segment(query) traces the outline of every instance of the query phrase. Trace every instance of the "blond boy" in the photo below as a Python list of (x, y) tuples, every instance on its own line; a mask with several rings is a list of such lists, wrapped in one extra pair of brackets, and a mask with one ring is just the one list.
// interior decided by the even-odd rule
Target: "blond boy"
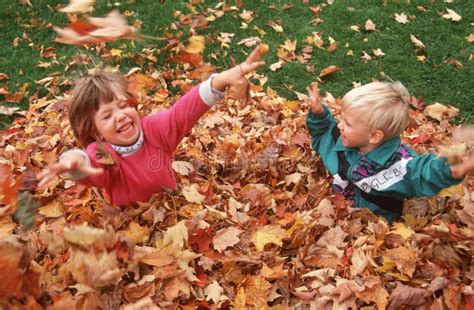
[(434, 153), (419, 155), (406, 145), (401, 143), (400, 136), (408, 123), (409, 93), (400, 82), (373, 82), (352, 90), (343, 97), (343, 110), (341, 122), (336, 121), (328, 108), (321, 103), (319, 90), (317, 84), (313, 83), (311, 88), (307, 87), (311, 109), (307, 118), (307, 124), (312, 140), (312, 147), (320, 156), (325, 166), (333, 177), (333, 189), (354, 202), (354, 206), (361, 208), (366, 207), (391, 222), (402, 213), (404, 198), (435, 195), (442, 189), (461, 182), (465, 175), (474, 171), (474, 155), (461, 164), (449, 165), (445, 158), (440, 158)]

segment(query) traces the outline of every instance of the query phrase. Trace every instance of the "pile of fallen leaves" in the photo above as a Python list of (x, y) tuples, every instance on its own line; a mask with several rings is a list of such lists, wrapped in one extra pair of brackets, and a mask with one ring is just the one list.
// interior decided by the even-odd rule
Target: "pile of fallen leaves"
[[(250, 100), (244, 102), (227, 97), (203, 117), (177, 150), (173, 167), (177, 176), (178, 190), (156, 194), (148, 202), (129, 207), (111, 206), (101, 189), (86, 188), (71, 181), (59, 179), (47, 189), (36, 190), (35, 174), (56, 160), (60, 153), (76, 144), (67, 120), (68, 92), (61, 96), (34, 97), (24, 118), (17, 119), (11, 128), (2, 131), (0, 141), (0, 307), (12, 309), (151, 309), (155, 308), (210, 309), (289, 309), (300, 308), (323, 309), (380, 309), (422, 305), (434, 309), (473, 309), (474, 301), (472, 258), (474, 254), (474, 180), (470, 178), (434, 197), (407, 201), (402, 221), (391, 225), (364, 209), (355, 209), (339, 195), (334, 195), (330, 189), (331, 180), (318, 157), (312, 153), (305, 120), (308, 107), (303, 100), (294, 101), (283, 98), (265, 84), (266, 77), (255, 74), (251, 77)], [(184, 93), (214, 72), (215, 68), (204, 62), (199, 37), (186, 46), (174, 38), (168, 38), (169, 67), (132, 69), (127, 75), (131, 88), (139, 100), (138, 109), (144, 115), (172, 106), (179, 96), (171, 93), (170, 86)], [(450, 122), (457, 112), (454, 108), (439, 104), (426, 106), (421, 99), (412, 98), (411, 122), (402, 139), (420, 152), (436, 151), (435, 146), (451, 143), (450, 134), (454, 127)], [(66, 77), (52, 76), (45, 82), (50, 90), (72, 83)], [(156, 61), (154, 50), (146, 50), (133, 56), (137, 62)], [(337, 116), (340, 112), (339, 100), (326, 93), (325, 100)], [(112, 52), (103, 44), (94, 50), (106, 60)]]

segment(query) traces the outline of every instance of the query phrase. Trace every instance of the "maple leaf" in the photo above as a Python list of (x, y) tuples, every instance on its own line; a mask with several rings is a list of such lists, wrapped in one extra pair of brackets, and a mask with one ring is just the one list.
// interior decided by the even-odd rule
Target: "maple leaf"
[(396, 248), (385, 251), (384, 255), (389, 258), (397, 264), (397, 269), (402, 273), (410, 277), (412, 277), (416, 267), (416, 253), (413, 249), (401, 246)]
[(64, 7), (59, 9), (58, 11), (65, 13), (86, 13), (92, 11), (95, 0), (70, 0), (69, 4), (68, 5)]
[(272, 286), (273, 285), (261, 276), (251, 276), (245, 281), (244, 288), (245, 288), (246, 304), (255, 306), (258, 309), (263, 309), (267, 307), (268, 294)]
[(140, 226), (137, 222), (131, 221), (129, 225), (128, 229), (124, 231), (123, 232), (125, 236), (136, 243), (141, 243), (145, 242), (149, 239), (150, 235), (150, 231), (148, 227), (144, 226)]
[(266, 244), (272, 243), (278, 246), (282, 246), (282, 240), (286, 235), (286, 231), (278, 225), (265, 225), (267, 226), (259, 227), (257, 230), (252, 236), (251, 239), (254, 244), (256, 248), (259, 252), (263, 251)]
[(403, 24), (405, 24), (409, 22), (407, 17), (403, 11), (401, 14), (395, 13), (395, 20), (400, 23)]
[(186, 226), (186, 221), (180, 221), (180, 222), (173, 226), (168, 228), (163, 237), (163, 246), (165, 246), (169, 244), (171, 244), (176, 248), (177, 248), (181, 249), (188, 240), (188, 230)]
[(215, 249), (220, 253), (222, 253), (226, 248), (231, 247), (240, 242), (239, 236), (242, 232), (241, 230), (234, 227), (229, 227), (220, 230), (216, 232), (216, 234), (213, 239), (214, 250)]
[(185, 198), (188, 202), (197, 203), (202, 203), (204, 200), (205, 198), (206, 197), (198, 192), (199, 187), (197, 184), (193, 183), (189, 185), (184, 185), (182, 188), (182, 192)]
[(458, 22), (463, 18), (453, 10), (446, 8), (447, 12), (448, 12), (447, 14), (443, 14), (442, 17), (446, 19), (449, 19), (453, 21)]
[(228, 300), (228, 297), (224, 294), (224, 290), (219, 284), (216, 280), (213, 280), (209, 285), (204, 288), (204, 293), (206, 297), (206, 300), (211, 301), (215, 304), (217, 304), (222, 301), (224, 300)]
[(390, 232), (401, 236), (406, 240), (410, 238), (415, 232), (414, 230), (402, 223), (395, 223), (393, 224), (393, 228)]
[(351, 276), (353, 277), (362, 273), (369, 264), (370, 262), (370, 255), (368, 255), (365, 251), (361, 249), (357, 249), (353, 254), (351, 257), (351, 261), (350, 272)]

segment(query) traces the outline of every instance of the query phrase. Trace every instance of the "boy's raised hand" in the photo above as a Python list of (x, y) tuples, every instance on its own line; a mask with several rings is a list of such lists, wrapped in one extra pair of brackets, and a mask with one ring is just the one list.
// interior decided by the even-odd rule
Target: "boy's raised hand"
[(64, 173), (71, 172), (78, 173), (79, 175), (90, 176), (99, 175), (103, 173), (103, 168), (95, 168), (87, 164), (83, 157), (77, 154), (72, 154), (63, 158), (58, 162), (49, 166), (37, 175), (38, 182), (38, 187), (42, 188), (49, 184), (55, 177)]
[(467, 158), (467, 159), (460, 163), (451, 166), (451, 171), (453, 178), (463, 178), (468, 175), (474, 175), (474, 153)]
[(309, 87), (306, 88), (309, 96), (309, 102), (312, 113), (319, 115), (323, 113), (324, 111), (323, 105), (322, 105), (320, 97), (320, 91), (317, 83), (313, 82), (311, 85), (311, 88)]

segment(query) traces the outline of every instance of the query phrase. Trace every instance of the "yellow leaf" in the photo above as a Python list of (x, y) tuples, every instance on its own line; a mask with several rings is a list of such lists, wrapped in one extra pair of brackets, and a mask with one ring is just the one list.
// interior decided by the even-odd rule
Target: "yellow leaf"
[(235, 298), (234, 299), (233, 309), (236, 310), (243, 310), (247, 309), (246, 306), (246, 295), (244, 287), (240, 287)]
[(397, 264), (397, 269), (402, 273), (406, 275), (411, 278), (412, 277), (416, 267), (416, 262), (417, 260), (416, 253), (413, 249), (401, 246), (396, 248), (385, 251), (384, 256), (389, 258)]
[(462, 184), (458, 184), (447, 188), (446, 188), (440, 191), (437, 195), (437, 196), (444, 197), (449, 197), (456, 196), (461, 197), (465, 194), (464, 192), (464, 188)]
[(114, 48), (111, 51), (111, 55), (120, 58), (122, 57), (122, 50)]
[(260, 43), (259, 46), (259, 52), (260, 56), (263, 56), (267, 54), (269, 49), (269, 46), (268, 45), (264, 43)]
[(204, 36), (191, 36), (188, 41), (189, 41), (188, 45), (186, 47), (186, 51), (190, 53), (197, 54), (202, 53), (205, 47), (205, 40)]
[(246, 303), (249, 305), (255, 306), (259, 309), (263, 309), (267, 308), (268, 295), (271, 288), (273, 285), (264, 278), (260, 276), (251, 276), (246, 280), (244, 285), (246, 296)]
[(164, 234), (163, 242), (163, 246), (168, 246), (166, 245), (171, 244), (174, 246), (181, 249), (188, 240), (188, 230), (186, 226), (185, 221), (183, 220), (178, 223), (174, 226), (173, 227), (169, 227), (165, 233)]
[(259, 252), (263, 251), (266, 244), (272, 243), (278, 246), (282, 246), (282, 240), (286, 235), (286, 231), (278, 225), (265, 225), (267, 226), (259, 227), (258, 229), (252, 236), (251, 240), (254, 243), (256, 248)]
[(56, 201), (53, 201), (48, 204), (39, 208), (39, 209), (38, 213), (48, 218), (54, 218), (62, 216), (64, 213), (63, 207), (60, 203)]
[(389, 232), (402, 236), (405, 240), (411, 237), (415, 232), (409, 227), (402, 223), (394, 223), (393, 226), (394, 229), (391, 231)]
[(135, 242), (136, 243), (141, 243), (146, 242), (149, 238), (150, 234), (150, 230), (149, 228), (145, 226), (141, 226), (137, 223), (132, 221), (131, 223), (130, 221), (129, 227), (125, 232), (124, 230), (124, 235)]
[(383, 257), (383, 262), (382, 266), (380, 266), (374, 269), (377, 272), (383, 272), (383, 273), (387, 272), (391, 270), (395, 267), (396, 267), (396, 263), (389, 258), (387, 257)]

